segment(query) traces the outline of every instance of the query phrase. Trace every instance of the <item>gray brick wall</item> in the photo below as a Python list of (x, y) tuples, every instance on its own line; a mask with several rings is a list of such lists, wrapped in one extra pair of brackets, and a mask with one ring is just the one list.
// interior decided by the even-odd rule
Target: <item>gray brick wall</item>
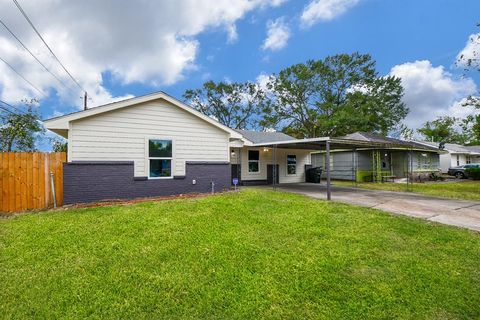
[[(231, 171), (229, 162), (186, 162), (186, 175), (172, 179), (155, 179), (149, 180), (144, 177), (134, 177), (134, 162), (117, 162), (80, 162), (64, 163), (64, 204), (86, 203), (114, 199), (130, 199), (144, 197), (164, 196), (191, 193), (206, 193), (211, 191), (211, 181), (215, 182), (215, 191), (221, 191), (225, 189), (229, 189), (231, 184), (230, 179)], [(197, 184), (191, 183), (194, 178)]]

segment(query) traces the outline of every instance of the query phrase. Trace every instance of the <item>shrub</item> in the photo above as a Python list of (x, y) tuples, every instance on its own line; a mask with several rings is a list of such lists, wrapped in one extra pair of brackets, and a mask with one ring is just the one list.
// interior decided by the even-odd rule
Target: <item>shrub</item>
[(421, 183), (431, 181), (443, 181), (444, 179), (439, 171), (435, 171), (431, 172), (414, 172), (409, 174), (410, 180), (413, 182)]
[(433, 181), (444, 181), (445, 179), (441, 174), (441, 172), (431, 172), (429, 176), (430, 180)]
[(478, 168), (469, 168), (465, 170), (466, 173), (468, 177), (474, 180), (480, 180), (480, 167), (476, 167)]

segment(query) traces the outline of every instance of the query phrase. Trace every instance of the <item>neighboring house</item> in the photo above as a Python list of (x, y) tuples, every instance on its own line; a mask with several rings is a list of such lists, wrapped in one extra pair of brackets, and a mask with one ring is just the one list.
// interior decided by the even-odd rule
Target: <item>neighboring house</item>
[[(440, 166), (443, 173), (447, 173), (449, 168), (463, 165), (473, 163), (480, 163), (480, 146), (465, 146), (457, 144), (446, 143), (443, 150), (448, 152), (440, 155)], [(440, 144), (435, 142), (422, 141), (417, 141), (417, 143), (438, 148)]]
[[(394, 178), (402, 178), (407, 177), (408, 173), (419, 173), (438, 172), (440, 167), (439, 152), (438, 148), (421, 144), (414, 142), (409, 142), (397, 139), (385, 137), (376, 134), (360, 132), (356, 132), (342, 137), (343, 139), (360, 141), (364, 141), (370, 143), (380, 144), (380, 147), (362, 147), (355, 150), (338, 150), (332, 151), (332, 155), (330, 159), (331, 175), (333, 179), (346, 180), (355, 180), (360, 182), (367, 181), (381, 181), (383, 176), (388, 176)], [(325, 152), (312, 153), (312, 165), (316, 167), (325, 167)]]
[[(329, 149), (333, 151), (357, 150), (360, 160), (365, 150), (384, 150), (398, 154), (399, 159), (405, 159), (407, 149), (427, 158), (420, 158), (422, 168), (432, 167), (435, 163), (433, 155), (437, 150), (431, 147), (395, 140), (367, 139), (363, 136), (352, 135), (348, 137), (336, 138), (325, 137), (309, 139), (297, 139), (278, 132), (257, 132), (231, 129), (162, 92), (161, 92), (96, 107), (43, 121), (46, 128), (68, 139), (67, 161), (64, 165), (64, 204), (91, 202), (112, 199), (128, 199), (142, 197), (163, 196), (190, 193), (202, 193), (230, 189), (233, 178), (237, 178), (242, 185), (305, 182), (305, 171), (312, 166), (311, 153)], [(334, 170), (340, 164), (336, 152), (329, 160)], [(380, 158), (375, 158), (377, 169), (387, 170)]]
[(476, 158), (477, 162), (480, 162), (480, 146), (476, 145), (478, 146), (466, 146), (464, 147), (471, 151), (475, 153), (476, 154)]

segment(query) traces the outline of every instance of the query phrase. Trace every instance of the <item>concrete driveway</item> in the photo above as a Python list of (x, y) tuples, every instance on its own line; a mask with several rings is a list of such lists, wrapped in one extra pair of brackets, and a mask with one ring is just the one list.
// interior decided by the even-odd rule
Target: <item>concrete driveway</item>
[[(423, 219), (440, 223), (466, 228), (473, 230), (480, 231), (480, 202), (436, 198), (412, 193), (362, 189), (358, 188), (338, 187), (333, 186), (332, 191), (332, 200), (345, 203), (383, 210), (391, 213), (404, 215)], [(317, 184), (301, 183), (299, 184), (283, 184), (278, 186), (278, 189), (282, 190), (306, 195), (313, 198), (326, 199), (326, 188), (324, 184)]]

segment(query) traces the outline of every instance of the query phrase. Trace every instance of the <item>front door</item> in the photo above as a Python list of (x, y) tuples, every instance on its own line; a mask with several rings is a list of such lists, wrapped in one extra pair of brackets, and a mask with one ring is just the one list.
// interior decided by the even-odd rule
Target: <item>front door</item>
[[(267, 184), (273, 184), (273, 170), (274, 166), (272, 164), (268, 164), (267, 167)], [(279, 182), (279, 164), (275, 165), (276, 169), (275, 180), (277, 185)]]
[(241, 182), (241, 165), (239, 164), (231, 164), (231, 183), (233, 186), (233, 179), (236, 178), (238, 179), (238, 183), (240, 186)]

